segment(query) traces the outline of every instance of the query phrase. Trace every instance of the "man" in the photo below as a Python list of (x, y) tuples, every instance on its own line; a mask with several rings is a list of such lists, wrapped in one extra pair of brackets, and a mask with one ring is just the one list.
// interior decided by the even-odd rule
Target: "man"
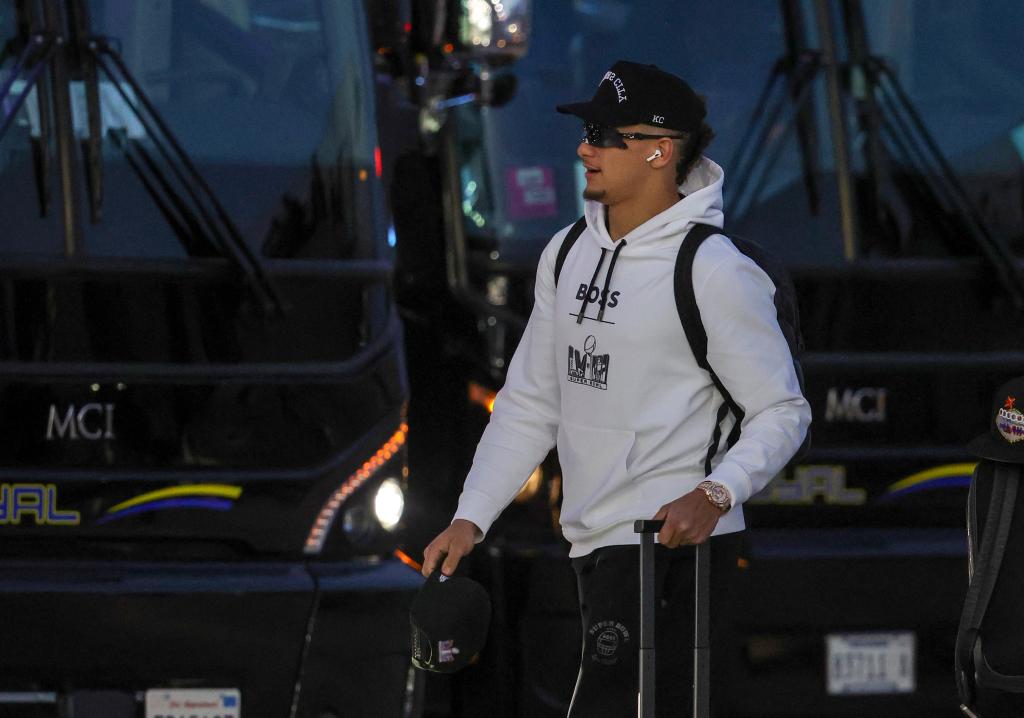
[[(685, 713), (690, 682), (688, 640), (692, 553), (670, 550), (709, 540), (719, 569), (736, 560), (736, 533), (745, 528), (741, 504), (765, 486), (799, 448), (810, 422), (810, 408), (801, 393), (789, 347), (776, 319), (771, 279), (721, 235), (710, 236), (695, 253), (692, 284), (708, 339), (708, 359), (726, 388), (744, 410), (741, 439), (725, 452), (731, 419), (716, 427), (723, 400), (706, 372), (697, 365), (682, 328), (674, 296), (674, 266), (682, 241), (696, 222), (722, 227), (722, 168), (701, 155), (713, 135), (705, 121), (705, 104), (684, 81), (653, 66), (619, 61), (604, 76), (592, 100), (557, 108), (584, 120), (586, 135), (576, 151), (586, 170), (586, 228), (566, 256), (556, 285), (555, 260), (570, 227), (558, 233), (543, 252), (537, 273), (535, 305), (480, 443), (453, 521), (425, 550), (423, 572), (428, 575), (438, 566), (448, 575), (480, 539), (554, 444), (564, 473), (561, 523), (578, 580), (585, 644), (570, 717), (635, 716), (637, 688), (638, 590), (637, 518), (664, 519), (655, 566), (662, 610), (658, 618), (658, 708), (668, 716)], [(712, 568), (712, 607), (721, 591)]]

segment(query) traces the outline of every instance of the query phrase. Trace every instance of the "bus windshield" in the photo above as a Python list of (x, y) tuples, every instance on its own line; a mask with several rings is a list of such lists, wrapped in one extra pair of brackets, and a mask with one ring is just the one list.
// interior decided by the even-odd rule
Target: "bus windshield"
[[(379, 259), (386, 236), (375, 216), (382, 208), (375, 156), (376, 139), (365, 24), (361, 4), (353, 0), (179, 0), (165, 3), (129, 3), (98, 0), (87, 3), (91, 33), (106, 39), (219, 200), (249, 248), (267, 258)], [(133, 114), (134, 91), (120, 79), (99, 70), (98, 75), (102, 122), (102, 204), (99, 222), (89, 216), (89, 189), (82, 179), (85, 162), (78, 153), (77, 201), (84, 254), (103, 257), (185, 258), (189, 253), (133, 166), (123, 145), (138, 142), (141, 151), (159, 159), (148, 128)], [(0, 253), (60, 255), (64, 245), (52, 124), (40, 120), (39, 85), (28, 87), (24, 71), (13, 82), (3, 107), (9, 111), (20, 92), (30, 90), (0, 145), (0, 215), (4, 225)], [(0, 0), (0, 89), (16, 70), (17, 59), (26, 43), (27, 27), (38, 27), (39, 18), (25, 18), (27, 3)], [(75, 137), (82, 143), (89, 134), (85, 79), (72, 68), (69, 86)], [(48, 169), (40, 173), (40, 150), (49, 150)], [(51, 195), (45, 216), (40, 217), (41, 196)]]
[[(774, 128), (784, 144), (767, 173), (749, 179), (757, 184), (758, 199), (741, 219), (734, 193), (741, 179), (731, 161), (750, 124), (776, 62), (786, 55), (787, 26), (778, 3), (748, 0), (725, 3), (692, 3), (671, 12), (655, 0), (577, 0), (534, 4), (534, 35), (530, 51), (516, 66), (519, 90), (512, 102), (501, 108), (460, 107), (457, 118), (464, 219), (468, 234), (497, 241), (503, 257), (535, 257), (543, 243), (582, 214), (582, 168), (575, 153), (582, 131), (578, 119), (556, 114), (554, 105), (590, 99), (602, 74), (619, 58), (655, 64), (686, 79), (708, 102), (708, 121), (717, 135), (706, 154), (725, 168), (726, 223), (741, 234), (750, 232), (788, 259), (841, 261), (833, 152), (823, 71), (818, 72), (807, 99), (815, 112), (816, 168), (822, 175), (820, 213), (813, 217), (804, 190), (804, 168), (789, 105)], [(862, 3), (869, 54), (884, 60), (995, 236), (1019, 254), (1024, 250), (1024, 208), (1021, 203), (1024, 159), (1024, 55), (1019, 50), (1019, 29), (1024, 21), (1024, 3), (926, 2), (919, 0), (867, 1)], [(865, 139), (853, 118), (858, 86), (845, 90), (849, 131), (847, 139), (853, 172), (862, 176)], [(908, 242), (925, 230), (909, 219), (929, 212), (924, 207), (886, 207)], [(822, 48), (812, 4), (796, 3), (807, 49)], [(912, 171), (897, 166), (891, 183), (898, 189), (917, 184)], [(833, 17), (839, 59), (846, 60), (842, 17)], [(903, 131), (895, 120), (882, 127), (885, 133)]]

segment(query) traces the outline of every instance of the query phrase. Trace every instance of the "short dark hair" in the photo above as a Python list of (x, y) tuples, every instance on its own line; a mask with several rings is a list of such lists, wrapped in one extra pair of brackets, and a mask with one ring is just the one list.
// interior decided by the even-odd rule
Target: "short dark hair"
[(702, 122), (700, 129), (695, 132), (684, 133), (683, 137), (675, 142), (679, 157), (676, 166), (676, 185), (683, 185), (690, 172), (699, 162), (704, 151), (715, 137), (714, 131), (706, 122)]

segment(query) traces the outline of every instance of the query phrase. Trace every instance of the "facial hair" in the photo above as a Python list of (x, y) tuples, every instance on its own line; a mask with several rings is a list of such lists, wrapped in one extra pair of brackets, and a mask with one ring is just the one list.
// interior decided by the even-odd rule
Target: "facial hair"
[(600, 201), (606, 196), (606, 190), (602, 190), (590, 189), (588, 188), (583, 190), (583, 199), (588, 200)]

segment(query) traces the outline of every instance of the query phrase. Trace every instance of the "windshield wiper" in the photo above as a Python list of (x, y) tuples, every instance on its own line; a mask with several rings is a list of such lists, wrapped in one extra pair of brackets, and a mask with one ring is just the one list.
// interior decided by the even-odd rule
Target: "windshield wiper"
[[(886, 226), (883, 195), (890, 193), (912, 205), (927, 208), (919, 213), (941, 216), (930, 227), (955, 255), (964, 239), (977, 248), (1016, 311), (1024, 311), (1024, 272), (1006, 244), (995, 237), (923, 121), (890, 65), (871, 53), (860, 0), (844, 2), (844, 42), (851, 58), (839, 66), (847, 77), (858, 78), (857, 88), (846, 82), (831, 91), (844, 93), (839, 102), (829, 102), (829, 113), (834, 127), (846, 132), (845, 97), (853, 98), (860, 130), (865, 137), (865, 187), (861, 189), (867, 209), (853, 212), (856, 203), (840, 201), (846, 260), (857, 259), (860, 234), (856, 226), (863, 217), (876, 228)], [(782, 7), (788, 54), (777, 61), (757, 103), (754, 114), (730, 164), (735, 181), (732, 191), (733, 220), (744, 216), (758, 201), (766, 173), (772, 169), (793, 129), (797, 129), (811, 213), (816, 215), (819, 209), (817, 183), (812, 175), (817, 169), (811, 109), (814, 101), (813, 83), (836, 66), (826, 56), (825, 45), (835, 45), (828, 11), (823, 4), (817, 13), (822, 51), (808, 47), (799, 10), (794, 0), (784, 0)], [(856, 194), (849, 170), (842, 170), (848, 142), (833, 136), (838, 182), (846, 192)], [(893, 249), (905, 253), (904, 236)], [(777, 91), (783, 78), (788, 81), (781, 94)], [(897, 179), (910, 191), (895, 186)], [(896, 177), (899, 168), (905, 176)]]
[(76, 65), (80, 67), (84, 80), (84, 84), (88, 129), (87, 139), (81, 144), (86, 165), (86, 180), (89, 199), (90, 218), (93, 224), (100, 222), (103, 196), (103, 181), (101, 156), (102, 122), (98, 79), (95, 61), (90, 53), (82, 52), (81, 45), (77, 40), (90, 35), (88, 14), (81, 0), (72, 0), (69, 4), (69, 25), (73, 34), (72, 51), (76, 53)]
[(126, 161), (190, 256), (217, 256), (221, 254), (216, 246), (209, 241), (206, 234), (199, 224), (196, 217), (179, 193), (175, 191), (149, 154), (138, 141), (130, 141), (123, 130), (111, 130), (109, 134), (113, 142), (121, 151)]
[[(284, 312), (284, 305), (276, 288), (264, 269), (260, 260), (245, 242), (240, 232), (220, 202), (125, 64), (120, 55), (105, 37), (88, 37), (86, 46), (97, 66), (110, 81), (128, 108), (140, 123), (174, 178), (191, 201), (191, 208), (182, 194), (175, 190), (168, 176), (146, 150), (140, 140), (123, 137), (120, 145), (133, 169), (142, 178), (141, 166), (131, 153), (138, 156), (156, 183), (142, 179), (143, 183), (165, 217), (171, 217), (169, 205), (157, 198), (157, 184), (182, 220), (170, 224), (181, 237), (182, 225), (188, 228), (186, 248), (206, 254), (208, 246), (214, 246), (237, 265), (249, 280), (264, 309), (279, 315)], [(131, 90), (131, 95), (125, 88), (126, 84)]]
[[(191, 256), (225, 256), (241, 271), (265, 314), (283, 315), (284, 302), (257, 255), (249, 248), (234, 222), (107, 38), (89, 35), (88, 16), (81, 0), (68, 1), (72, 42), (63, 42), (54, 0), (47, 0), (44, 21), (45, 32), (32, 32), (29, 4), (17, 2), (18, 18), (24, 45), (8, 77), (0, 85), (0, 140), (35, 87), (39, 106), (38, 139), (33, 138), (33, 156), (41, 214), (45, 216), (49, 203), (49, 103), (43, 78), (50, 78), (57, 99), (69, 96), (71, 84), (67, 70), (72, 58), (83, 72), (89, 132), (83, 148), (87, 165), (87, 178), (92, 222), (100, 220), (103, 196), (101, 155), (102, 119), (97, 68), (103, 72), (150, 139), (170, 173), (161, 166), (138, 139), (128, 137), (126, 132), (111, 131), (111, 136), (163, 216)], [(66, 145), (76, 133), (69, 106), (59, 116), (58, 136), (62, 160), (69, 159)], [(78, 228), (66, 222), (68, 254), (74, 254)], [(70, 164), (66, 172), (62, 166), (62, 183), (70, 183)], [(64, 207), (73, 209), (76, 202), (66, 197)], [(47, 62), (54, 61), (54, 69), (44, 75)], [(15, 93), (17, 80), (24, 81)], [(5, 102), (14, 93), (14, 102)], [(185, 192), (174, 187), (175, 181)]]
[[(21, 2), (17, 4), (17, 16), (19, 31), (23, 46), (6, 80), (0, 84), (0, 141), (4, 137), (15, 118), (34, 88), (38, 88), (36, 94), (40, 117), (39, 136), (31, 138), (37, 194), (41, 216), (46, 216), (49, 204), (49, 111), (48, 96), (42, 81), (44, 68), (53, 55), (56, 44), (56, 35), (48, 32), (31, 32), (31, 20)], [(16, 93), (15, 84), (20, 80), (24, 82)], [(13, 93), (13, 102), (6, 102)]]

